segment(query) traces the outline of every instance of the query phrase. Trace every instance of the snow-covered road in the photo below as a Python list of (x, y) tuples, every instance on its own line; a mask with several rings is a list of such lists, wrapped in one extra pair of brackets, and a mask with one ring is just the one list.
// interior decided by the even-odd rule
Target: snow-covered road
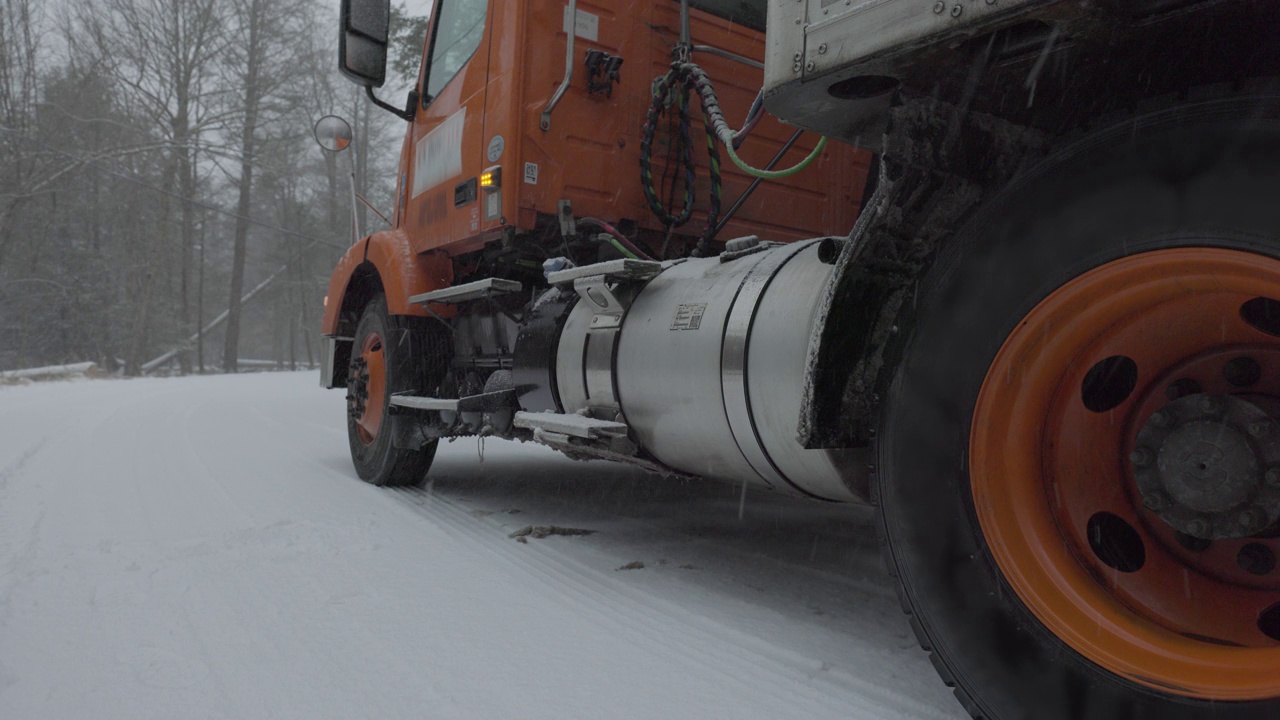
[[(357, 481), (347, 456), (341, 392), (319, 390), (313, 373), (116, 381), (78, 381), (0, 388), (0, 719), (64, 718), (325, 718), (606, 719), (960, 718), (964, 715), (915, 643), (878, 559), (870, 510), (798, 502), (725, 485), (671, 481), (600, 463), (575, 463), (536, 446), (462, 440), (442, 447), (426, 488), (384, 491)], [(595, 530), (588, 536), (511, 539), (508, 534), (530, 524)]]

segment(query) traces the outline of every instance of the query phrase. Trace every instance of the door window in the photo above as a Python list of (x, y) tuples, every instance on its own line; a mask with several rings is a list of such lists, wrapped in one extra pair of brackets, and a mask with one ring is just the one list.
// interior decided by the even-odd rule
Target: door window
[[(690, 0), (690, 6), (750, 28), (763, 32), (765, 31), (767, 1), (763, 0)], [(823, 2), (824, 7), (829, 3)]]
[(439, 14), (433, 38), (429, 71), (424, 92), (424, 102), (436, 96), (461, 69), (475, 52), (480, 43), (484, 29), (488, 0), (441, 0), (438, 10)]

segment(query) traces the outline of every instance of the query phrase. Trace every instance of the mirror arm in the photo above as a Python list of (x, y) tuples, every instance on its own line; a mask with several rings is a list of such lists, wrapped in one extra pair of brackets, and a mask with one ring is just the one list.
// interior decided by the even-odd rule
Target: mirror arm
[[(411, 122), (414, 120), (414, 110), (410, 109), (399, 109), (377, 98), (374, 94), (372, 86), (366, 86), (366, 93), (371, 102), (377, 106), (397, 116), (406, 121)], [(411, 98), (412, 102), (409, 107), (412, 108), (416, 105), (416, 101)]]

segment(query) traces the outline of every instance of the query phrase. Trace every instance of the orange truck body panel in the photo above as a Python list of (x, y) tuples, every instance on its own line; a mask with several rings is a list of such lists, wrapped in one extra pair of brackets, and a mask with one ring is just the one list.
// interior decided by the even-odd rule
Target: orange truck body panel
[[(391, 313), (424, 314), (391, 293), (418, 293), (448, 285), (452, 274), (439, 271), (439, 261), (414, 261), (412, 256), (438, 252), (451, 257), (477, 250), (510, 230), (533, 231), (539, 215), (556, 215), (559, 200), (570, 199), (575, 214), (617, 222), (629, 218), (641, 229), (662, 232), (666, 229), (647, 207), (640, 179), (640, 144), (654, 78), (666, 74), (679, 33), (679, 3), (661, 0), (579, 1), (573, 82), (554, 111), (548, 131), (541, 130), (540, 117), (564, 76), (568, 12), (564, 0), (490, 0), (483, 35), (475, 54), (407, 128), (395, 193), (394, 230), (376, 235), (368, 248), (388, 243), (375, 267), (396, 274), (396, 290), (384, 281)], [(835, 141), (805, 171), (781, 181), (765, 181), (718, 236), (722, 240), (749, 234), (784, 241), (848, 232), (857, 216), (871, 154)], [(702, 51), (693, 58), (710, 76), (729, 124), (741, 123), (761, 86), (762, 70)], [(765, 37), (760, 32), (696, 10), (690, 12), (692, 41), (758, 60), (763, 57)], [(705, 223), (711, 181), (697, 96), (691, 97), (692, 133), (698, 170), (693, 218), (675, 233), (696, 238)], [(795, 131), (766, 115), (738, 151), (745, 161), (762, 168)], [(611, 97), (588, 94), (583, 56), (591, 47), (625, 59)], [(502, 167), (501, 189), (495, 198), (479, 189), (476, 200), (455, 208), (454, 188), (493, 166)], [(332, 334), (336, 325), (335, 303), (357, 263), (355, 248), (334, 273), (323, 331)], [(753, 179), (733, 166), (721, 148), (724, 209), (746, 189)], [(653, 143), (655, 177), (667, 164), (667, 119), (665, 114)], [(780, 160), (779, 167), (789, 167), (807, 155), (819, 138), (806, 135)], [(384, 269), (378, 262), (407, 265)], [(389, 247), (401, 242), (407, 253)]]
[[(411, 296), (450, 285), (452, 281), (452, 261), (442, 253), (417, 254), (408, 250), (409, 241), (402, 229), (395, 229), (375, 233), (352, 246), (342, 257), (330, 278), (322, 323), (322, 334), (336, 335), (344, 296), (353, 275), (362, 264), (369, 263), (377, 271), (385, 292), (389, 314), (397, 315), (410, 315), (425, 316), (429, 314), (424, 307), (407, 303)], [(452, 308), (442, 308), (443, 314), (452, 315)]]

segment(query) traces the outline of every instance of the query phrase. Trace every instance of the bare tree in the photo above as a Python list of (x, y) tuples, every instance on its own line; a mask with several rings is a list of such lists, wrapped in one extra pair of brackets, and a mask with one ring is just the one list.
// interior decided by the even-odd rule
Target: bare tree
[(299, 78), (289, 69), (295, 68), (304, 47), (300, 41), (306, 35), (299, 19), (310, 17), (304, 0), (236, 0), (230, 5), (233, 9), (233, 33), (237, 39), (229, 54), (230, 77), (239, 91), (239, 108), (241, 167), (237, 185), (238, 199), (228, 307), (229, 311), (224, 348), (224, 371), (237, 372), (241, 323), (241, 297), (243, 293), (247, 243), (252, 205), (254, 156), (261, 127), (272, 120), (278, 119), (298, 105), (288, 91), (298, 87)]
[[(70, 42), (92, 45), (82, 50), (94, 53), (99, 63), (108, 68), (137, 112), (148, 119), (150, 129), (166, 146), (162, 186), (177, 189), (176, 198), (164, 196), (160, 221), (144, 253), (146, 268), (142, 275), (141, 299), (135, 315), (125, 370), (136, 375), (147, 351), (146, 340), (151, 331), (156, 292), (162, 275), (171, 282), (173, 272), (161, 272), (173, 264), (173, 250), (176, 245), (179, 282), (176, 293), (182, 335), (193, 326), (190, 308), (192, 259), (195, 233), (195, 210), (193, 199), (196, 189), (200, 137), (217, 118), (211, 99), (219, 90), (215, 80), (216, 63), (226, 47), (224, 4), (214, 0), (104, 0), (100, 3), (79, 5), (72, 11)], [(176, 241), (171, 232), (171, 200), (177, 200), (180, 216)]]
[(29, 136), (34, 123), (38, 89), (39, 15), (31, 0), (7, 0), (0, 7), (0, 120), (3, 124), (0, 134), (0, 170), (3, 174), (0, 195), (4, 203), (0, 211), (0, 265), (4, 259), (15, 234), (14, 218), (20, 207), (33, 196), (28, 185), (42, 160), (24, 144), (24, 138)]
[[(121, 357), (131, 372), (169, 367), (223, 328), (216, 320), (254, 290), (252, 311), (236, 313), (235, 329), (215, 342), (234, 344), (227, 365), (234, 369), (237, 356), (270, 356), (290, 366), (312, 361), (317, 348), (314, 332), (328, 273), (348, 240), (346, 180), (310, 140), (310, 126), (319, 115), (338, 112), (366, 125), (364, 100), (353, 117), (354, 90), (336, 76), (332, 13), (310, 0), (104, 0), (93, 3), (49, 3), (45, 0), (7, 0), (0, 4), (0, 330), (10, 341), (0, 344), (0, 368), (94, 359), (109, 366)], [(403, 124), (382, 112), (367, 116), (368, 170), (374, 203), (390, 204), (390, 133), (403, 131)], [(55, 30), (62, 34), (42, 48), (42, 40)]]

